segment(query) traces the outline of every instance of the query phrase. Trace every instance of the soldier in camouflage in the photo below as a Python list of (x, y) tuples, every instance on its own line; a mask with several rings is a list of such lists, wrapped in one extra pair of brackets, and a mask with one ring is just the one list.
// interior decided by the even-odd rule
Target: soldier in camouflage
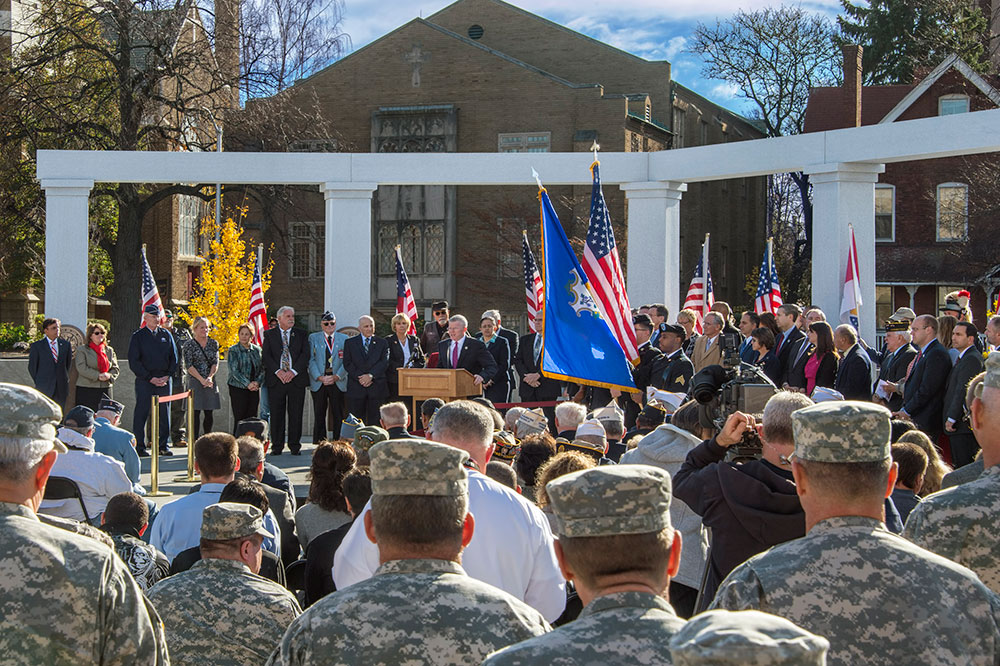
[(829, 643), (826, 639), (807, 632), (784, 618), (753, 610), (741, 611), (710, 610), (697, 615), (670, 639), (670, 648), (674, 666), (825, 666)]
[(556, 518), (556, 553), (563, 575), (574, 584), (585, 609), (576, 620), (544, 635), (504, 649), (489, 657), (485, 663), (494, 666), (521, 664), (671, 664), (668, 640), (685, 623), (674, 612), (667, 598), (670, 578), (678, 572), (682, 539), (670, 524), (671, 481), (666, 471), (639, 464), (597, 467), (572, 473), (549, 482), (545, 488)]
[(981, 448), (984, 471), (976, 480), (933, 494), (917, 505), (906, 524), (904, 535), (918, 545), (966, 566), (975, 571), (983, 582), (995, 592), (1000, 594), (1000, 521), (1000, 419), (1000, 353), (989, 355), (986, 365), (987, 370), (979, 392), (971, 402), (971, 427)]
[(54, 438), (62, 412), (56, 404), (36, 390), (19, 385), (0, 383), (0, 563), (0, 659), (6, 664), (79, 666), (83, 664), (169, 664), (161, 621), (113, 550), (96, 540), (41, 523), (36, 516), (50, 470), (58, 455), (67, 449)]
[(792, 413), (794, 440), (793, 473), (806, 518), (807, 536), (774, 547), (736, 568), (721, 585), (712, 607), (734, 610), (757, 609), (782, 616), (830, 640), (829, 665), (971, 664), (996, 664), (1000, 658), (1000, 600), (969, 569), (932, 553), (888, 532), (884, 524), (884, 501), (895, 485), (896, 469), (890, 458), (890, 412), (869, 402), (825, 402)]
[(453, 447), (422, 440), (408, 439), (380, 442), (371, 448), (372, 510), (364, 514), (365, 533), (378, 547), (380, 565), (373, 576), (321, 599), (290, 626), (270, 664), (386, 664), (409, 663), (432, 664), (479, 664), (487, 654), (502, 647), (549, 631), (549, 626), (539, 612), (509, 594), (468, 576), (461, 566), (461, 551), (473, 536), (474, 520), (468, 512), (468, 480), (463, 465), (469, 454)]
[(259, 575), (263, 537), (275, 536), (263, 528), (263, 513), (256, 507), (245, 504), (222, 502), (204, 508), (201, 529), (201, 559), (188, 570), (159, 582), (149, 592), (150, 599), (165, 619), (167, 640), (175, 664), (210, 664), (214, 666), (254, 666), (263, 663), (278, 643), (287, 627), (302, 612), (296, 600), (285, 588)]

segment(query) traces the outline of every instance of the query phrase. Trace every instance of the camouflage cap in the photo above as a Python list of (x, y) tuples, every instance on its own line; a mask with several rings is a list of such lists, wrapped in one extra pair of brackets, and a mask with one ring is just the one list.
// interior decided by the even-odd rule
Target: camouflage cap
[(529, 435), (545, 432), (547, 428), (548, 421), (541, 409), (535, 409), (526, 411), (522, 413), (515, 425), (516, 434), (522, 439)]
[(638, 464), (616, 466), (602, 466), (571, 473), (557, 478), (548, 483), (545, 488), (556, 519), (555, 534), (564, 537), (586, 537), (657, 532), (671, 526), (670, 517), (671, 481), (668, 473), (656, 467)]
[(59, 453), (67, 453), (66, 447), (56, 439), (56, 428), (62, 417), (62, 410), (56, 403), (36, 389), (18, 384), (0, 383), (0, 436), (22, 440), (24, 444), (40, 441), (51, 443)]
[(221, 502), (216, 504), (210, 505), (203, 510), (203, 514), (200, 534), (201, 538), (216, 541), (223, 541), (237, 539), (255, 534), (259, 534), (267, 538), (275, 538), (273, 534), (263, 527), (263, 514), (259, 508), (248, 504), (229, 502)]
[(388, 431), (378, 426), (364, 426), (359, 428), (354, 432), (353, 443), (353, 448), (357, 451), (367, 451), (375, 444), (389, 439)]
[(675, 666), (698, 666), (710, 664), (714, 666), (743, 665), (775, 666), (826, 665), (826, 655), (830, 645), (828, 640), (805, 630), (784, 618), (754, 610), (739, 611), (709, 610), (692, 618), (671, 638), (669, 646)]
[(983, 382), (983, 386), (1000, 390), (1000, 352), (993, 352), (988, 357), (985, 364), (985, 369), (986, 373)]
[(464, 464), (470, 456), (465, 451), (446, 445), (419, 439), (396, 439), (377, 443), (370, 451), (371, 461), (370, 470), (373, 495), (403, 495), (456, 496), (468, 493), (468, 482)]
[(883, 460), (890, 456), (890, 411), (884, 407), (872, 403), (857, 401), (828, 401), (794, 411), (791, 415), (795, 445), (794, 455), (800, 459), (820, 462), (843, 463), (868, 462)]

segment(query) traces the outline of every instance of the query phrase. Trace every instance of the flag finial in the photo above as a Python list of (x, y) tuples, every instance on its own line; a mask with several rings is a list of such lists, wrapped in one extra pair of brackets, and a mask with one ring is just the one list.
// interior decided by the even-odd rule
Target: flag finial
[(541, 182), (540, 177), (537, 171), (532, 167), (532, 175), (536, 182), (540, 191), (545, 189)]
[(594, 161), (598, 163), (598, 152), (600, 148), (599, 144), (594, 140), (591, 147), (591, 151), (593, 152)]

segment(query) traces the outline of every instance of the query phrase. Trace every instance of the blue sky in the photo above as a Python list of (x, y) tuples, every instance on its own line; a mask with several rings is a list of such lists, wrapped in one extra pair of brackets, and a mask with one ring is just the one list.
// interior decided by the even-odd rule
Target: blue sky
[[(673, 79), (716, 102), (737, 111), (745, 111), (748, 107), (725, 82), (704, 79), (701, 74), (702, 63), (699, 57), (686, 52), (691, 33), (698, 22), (713, 23), (718, 19), (724, 19), (740, 9), (747, 11), (768, 7), (779, 7), (782, 3), (777, 0), (673, 0), (668, 3), (663, 0), (515, 0), (512, 4), (644, 58), (671, 61)], [(345, 7), (343, 29), (352, 39), (354, 49), (358, 49), (384, 34), (418, 16), (426, 17), (450, 4), (452, 0), (344, 0)], [(840, 9), (839, 0), (810, 0), (799, 5), (833, 16)]]

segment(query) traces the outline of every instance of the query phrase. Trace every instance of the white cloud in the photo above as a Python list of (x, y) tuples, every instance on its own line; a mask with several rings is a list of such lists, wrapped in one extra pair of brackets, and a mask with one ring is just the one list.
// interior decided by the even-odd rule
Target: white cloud
[(736, 98), (739, 94), (740, 90), (739, 87), (733, 84), (724, 82), (721, 82), (711, 87), (709, 97), (716, 101), (730, 100)]

